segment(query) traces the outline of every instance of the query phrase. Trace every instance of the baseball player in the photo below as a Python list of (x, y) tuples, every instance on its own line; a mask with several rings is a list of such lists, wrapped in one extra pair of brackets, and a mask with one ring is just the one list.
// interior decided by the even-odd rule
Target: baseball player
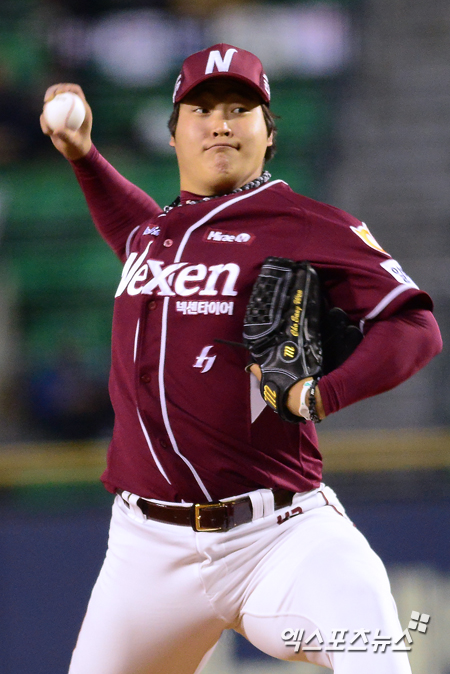
[[(86, 118), (80, 130), (50, 129), (42, 117), (42, 129), (72, 165), (99, 232), (124, 264), (115, 297), (110, 392), (115, 411), (115, 426), (102, 483), (115, 497), (106, 559), (93, 591), (70, 666), (70, 674), (192, 674), (200, 672), (224, 629), (233, 629), (275, 659), (311, 661), (341, 674), (406, 674), (411, 671), (385, 567), (352, 523), (332, 490), (321, 482), (322, 461), (314, 423), (361, 399), (389, 390), (410, 377), (442, 349), (431, 301), (377, 242), (365, 224), (338, 209), (294, 193), (282, 179), (273, 179), (263, 166), (272, 153), (275, 133), (268, 80), (257, 56), (228, 44), (218, 44), (187, 57), (176, 82), (170, 128), (180, 174), (180, 196), (165, 209), (114, 170), (91, 143), (92, 112), (86, 102)], [(316, 271), (329, 305), (343, 309), (365, 337), (344, 363), (318, 380), (302, 377), (289, 388), (285, 406), (299, 423), (288, 423), (265, 402), (258, 391), (259, 366), (248, 372), (249, 354), (242, 346), (244, 317), (254, 283), (268, 255), (295, 261), (308, 260)], [(79, 85), (58, 83), (47, 90), (45, 101), (66, 90), (84, 95)]]

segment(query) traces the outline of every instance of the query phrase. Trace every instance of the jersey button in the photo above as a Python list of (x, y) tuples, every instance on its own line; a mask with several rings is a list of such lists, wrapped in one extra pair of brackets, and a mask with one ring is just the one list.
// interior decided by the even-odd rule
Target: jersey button
[(166, 441), (162, 439), (160, 439), (160, 443), (161, 447), (166, 448), (167, 448), (168, 445)]
[(154, 300), (152, 300), (148, 302), (148, 309), (151, 310), (151, 311), (156, 309), (157, 307), (157, 302)]
[(148, 374), (143, 374), (140, 376), (140, 380), (144, 383), (150, 383), (151, 379), (151, 376)]
[(166, 247), (171, 247), (173, 244), (173, 240), (169, 239), (167, 239), (163, 242), (163, 246)]

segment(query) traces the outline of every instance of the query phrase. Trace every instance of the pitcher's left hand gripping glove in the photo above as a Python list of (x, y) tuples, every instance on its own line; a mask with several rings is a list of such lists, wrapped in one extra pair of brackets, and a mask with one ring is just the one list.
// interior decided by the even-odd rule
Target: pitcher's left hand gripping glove
[(262, 375), (260, 386), (262, 396), (266, 403), (281, 416), (283, 420), (298, 423), (306, 420), (289, 412), (286, 403), (289, 389), (298, 381), (310, 377), (317, 378), (322, 375), (323, 360), (320, 330), (322, 301), (318, 275), (309, 263), (274, 257), (268, 257), (264, 262), (260, 273), (253, 288), (244, 319), (244, 344), (249, 350), (255, 362), (260, 366)]

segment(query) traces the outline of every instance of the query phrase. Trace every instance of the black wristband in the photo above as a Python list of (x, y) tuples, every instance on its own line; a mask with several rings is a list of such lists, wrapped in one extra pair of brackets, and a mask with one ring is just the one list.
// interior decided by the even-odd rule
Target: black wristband
[(316, 405), (315, 390), (319, 379), (314, 379), (309, 390), (309, 401), (308, 408), (310, 416), (310, 420), (316, 424), (322, 422), (318, 415), (316, 409)]

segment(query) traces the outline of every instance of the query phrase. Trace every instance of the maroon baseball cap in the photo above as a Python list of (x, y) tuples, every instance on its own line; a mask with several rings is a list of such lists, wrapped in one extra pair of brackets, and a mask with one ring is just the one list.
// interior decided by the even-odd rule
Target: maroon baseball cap
[(265, 103), (270, 103), (270, 89), (268, 79), (264, 72), (261, 61), (252, 53), (226, 44), (221, 43), (195, 53), (186, 58), (182, 66), (181, 72), (177, 79), (173, 95), (173, 102), (177, 103), (183, 99), (189, 91), (199, 84), (211, 78), (222, 77), (230, 77), (244, 82), (259, 94)]

